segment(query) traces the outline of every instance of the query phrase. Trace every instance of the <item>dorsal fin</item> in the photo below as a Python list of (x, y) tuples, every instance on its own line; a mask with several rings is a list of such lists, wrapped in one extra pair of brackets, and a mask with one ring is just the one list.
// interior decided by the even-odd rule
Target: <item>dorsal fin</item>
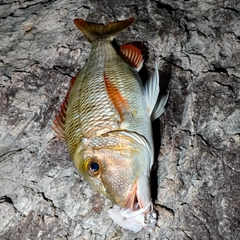
[(138, 48), (131, 44), (128, 44), (120, 46), (120, 50), (124, 57), (129, 63), (131, 65), (138, 71), (142, 68), (144, 60), (140, 50)]
[(109, 38), (112, 40), (115, 36), (126, 28), (130, 25), (131, 25), (134, 20), (134, 18), (131, 18), (124, 20), (116, 22), (111, 22), (105, 25), (103, 24), (99, 24), (88, 22), (84, 20), (79, 18), (74, 20), (75, 25), (78, 27), (81, 32), (85, 35), (89, 42), (91, 42), (97, 39), (104, 38)]
[(56, 136), (60, 139), (65, 140), (65, 125), (66, 113), (68, 104), (69, 96), (71, 92), (73, 86), (76, 79), (76, 77), (73, 77), (70, 82), (70, 86), (67, 93), (65, 98), (63, 102), (60, 107), (60, 110), (58, 111), (58, 115), (56, 115), (54, 121), (53, 119), (53, 123), (54, 125), (52, 127), (53, 131), (57, 134)]

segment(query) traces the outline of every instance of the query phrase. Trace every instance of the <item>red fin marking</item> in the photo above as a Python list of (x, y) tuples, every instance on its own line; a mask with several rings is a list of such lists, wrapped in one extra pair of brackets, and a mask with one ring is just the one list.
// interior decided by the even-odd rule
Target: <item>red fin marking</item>
[(55, 132), (57, 137), (60, 139), (65, 140), (65, 121), (67, 108), (68, 104), (69, 96), (73, 86), (76, 79), (76, 77), (73, 77), (70, 82), (70, 86), (67, 93), (65, 98), (63, 102), (60, 107), (60, 110), (58, 111), (58, 115), (56, 115), (54, 121), (53, 119), (53, 123), (54, 125), (52, 127), (53, 131)]
[(121, 52), (129, 63), (131, 65), (138, 70), (140, 70), (143, 64), (143, 57), (140, 50), (138, 48), (131, 44), (127, 44), (119, 47)]
[(130, 107), (127, 100), (122, 96), (118, 88), (111, 82), (109, 78), (107, 78), (105, 72), (104, 74), (104, 81), (106, 89), (107, 92), (109, 97), (114, 105), (120, 116), (121, 121), (125, 120), (124, 119), (124, 116), (130, 113)]

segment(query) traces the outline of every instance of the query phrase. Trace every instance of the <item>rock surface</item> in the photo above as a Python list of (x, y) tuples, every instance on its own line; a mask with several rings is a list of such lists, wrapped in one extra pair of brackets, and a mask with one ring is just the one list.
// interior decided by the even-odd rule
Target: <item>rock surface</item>
[[(115, 1), (111, 0), (47, 1), (40, 0), (24, 1), (3, 0), (0, 4), (1, 23), (0, 30), (0, 166), (0, 239), (52, 239), (82, 239), (161, 239), (238, 239), (240, 235), (240, 48), (240, 2), (236, 0), (223, 1), (209, 0), (171, 1), (123, 0)], [(66, 93), (70, 80), (84, 64), (90, 52), (90, 45), (74, 25), (73, 19), (79, 17), (95, 22), (104, 22), (124, 19), (132, 16), (136, 19), (131, 27), (117, 37), (118, 44), (136, 41), (144, 42), (149, 52), (146, 67), (149, 72), (153, 71), (155, 60), (159, 65), (162, 84), (162, 88), (170, 90), (170, 97), (164, 114), (157, 124), (155, 138), (162, 137), (156, 173), (157, 181), (153, 182), (156, 194), (155, 207), (158, 212), (158, 220), (155, 232), (151, 233), (144, 230), (136, 234), (125, 230), (116, 225), (108, 218), (107, 211), (113, 204), (97, 193), (83, 180), (74, 167), (67, 152), (65, 143), (56, 139), (51, 129), (52, 120)]]

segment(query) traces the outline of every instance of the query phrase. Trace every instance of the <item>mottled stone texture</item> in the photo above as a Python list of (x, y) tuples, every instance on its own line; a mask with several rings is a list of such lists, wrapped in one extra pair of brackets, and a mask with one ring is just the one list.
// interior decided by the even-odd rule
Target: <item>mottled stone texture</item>
[[(0, 88), (0, 239), (45, 239), (65, 240), (86, 239), (161, 239), (239, 239), (240, 233), (240, 103), (240, 2), (236, 0), (221, 1), (217, 0), (162, 1), (112, 0), (45, 1), (41, 0), (25, 1), (2, 0), (0, 4)], [(70, 80), (84, 64), (90, 52), (90, 45), (74, 25), (72, 19), (79, 17), (92, 21), (105, 22), (123, 19), (131, 16), (135, 17), (134, 24), (116, 38), (119, 44), (135, 41), (143, 42), (148, 48), (148, 57), (142, 77), (152, 72), (156, 60), (160, 69), (162, 90), (170, 90), (170, 97), (165, 112), (160, 120), (154, 123), (154, 132), (157, 144), (161, 145), (156, 166), (153, 176), (153, 196), (155, 195), (155, 207), (158, 212), (158, 220), (155, 232), (151, 234), (144, 230), (136, 234), (125, 230), (114, 224), (105, 211), (113, 205), (93, 190), (82, 178), (75, 169), (66, 150), (66, 144), (56, 139), (51, 130), (52, 120), (66, 93)]]

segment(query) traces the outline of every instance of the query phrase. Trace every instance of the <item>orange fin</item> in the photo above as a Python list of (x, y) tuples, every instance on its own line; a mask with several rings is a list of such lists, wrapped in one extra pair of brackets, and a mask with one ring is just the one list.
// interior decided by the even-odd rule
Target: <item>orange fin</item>
[(73, 77), (70, 82), (70, 86), (67, 93), (65, 98), (62, 104), (61, 105), (59, 112), (58, 110), (58, 115), (56, 115), (54, 121), (53, 119), (53, 123), (54, 125), (52, 127), (53, 131), (56, 133), (58, 138), (64, 140), (65, 140), (65, 125), (66, 113), (68, 104), (69, 96), (73, 86), (76, 79), (76, 77)]
[(106, 75), (104, 72), (104, 81), (107, 93), (113, 104), (119, 114), (121, 121), (122, 122), (127, 115), (131, 114), (130, 107), (128, 102), (122, 95), (119, 90), (111, 81)]
[(111, 22), (105, 25), (103, 24), (99, 24), (88, 22), (87, 22), (84, 20), (79, 18), (74, 20), (75, 25), (78, 27), (81, 32), (85, 35), (89, 42), (91, 42), (97, 39), (102, 38), (110, 38), (111, 40), (118, 34), (130, 25), (131, 25), (134, 20), (134, 18), (131, 18), (124, 20), (116, 22)]
[(125, 44), (127, 45), (120, 46), (120, 50), (122, 54), (123, 54), (125, 58), (129, 63), (131, 65), (139, 71), (142, 68), (144, 60), (140, 50), (138, 48), (131, 44)]

